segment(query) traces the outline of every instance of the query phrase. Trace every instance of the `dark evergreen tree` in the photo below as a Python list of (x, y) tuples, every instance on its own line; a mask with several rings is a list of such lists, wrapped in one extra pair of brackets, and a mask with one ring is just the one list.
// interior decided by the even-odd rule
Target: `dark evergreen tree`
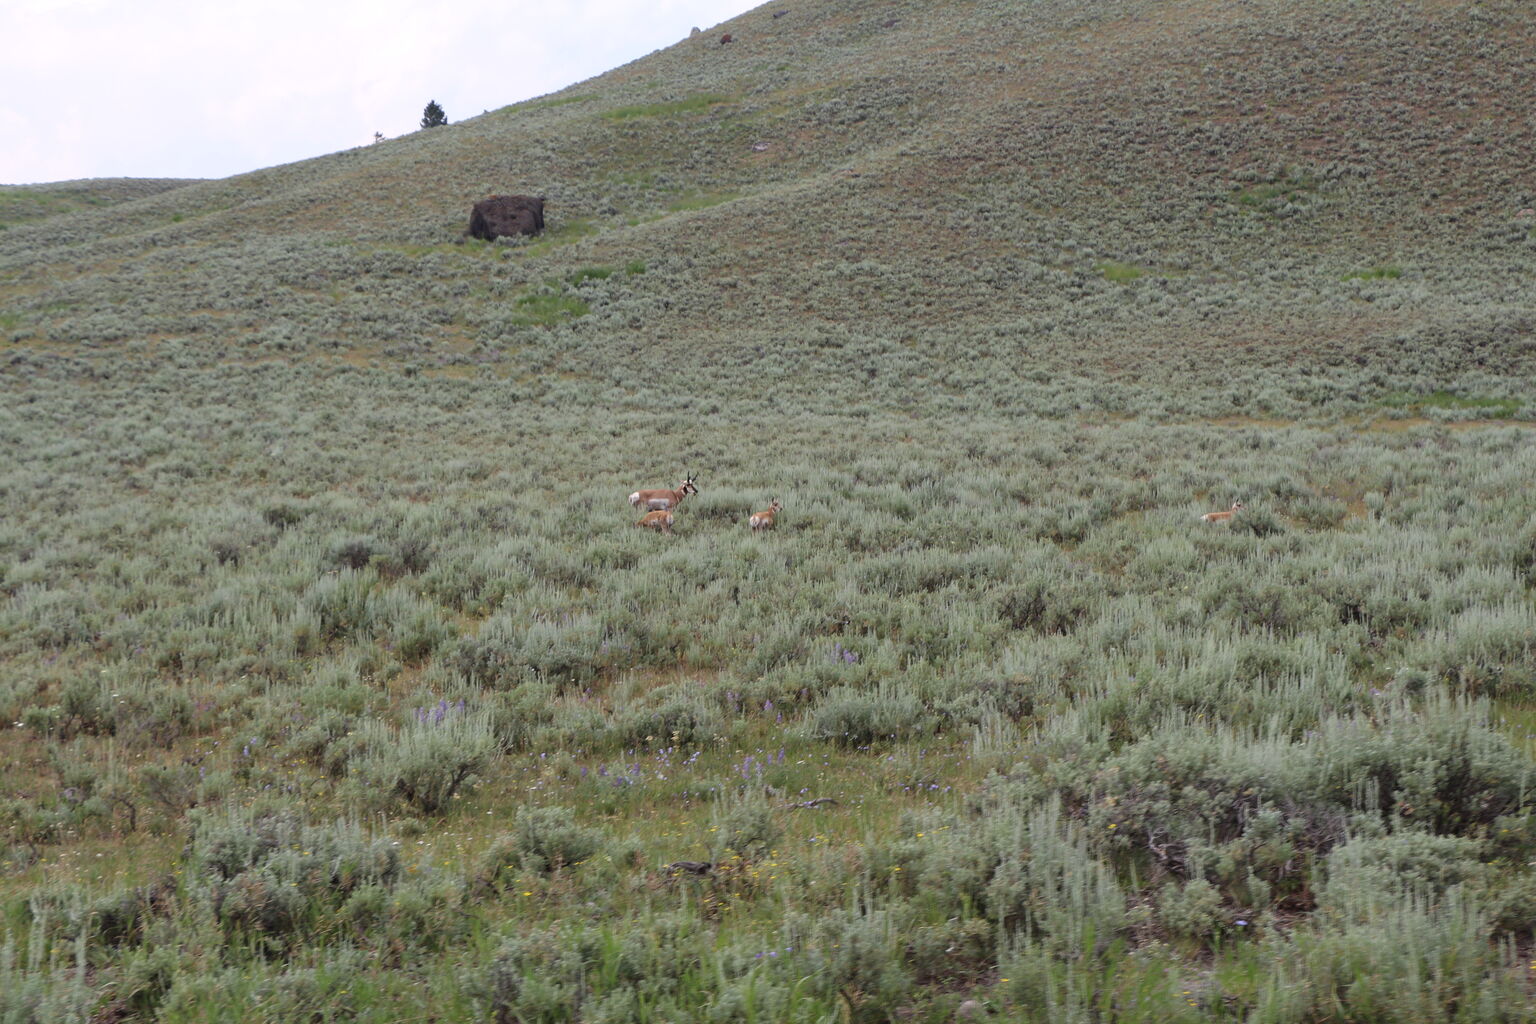
[(426, 105), (420, 125), (422, 129), (449, 124), (442, 108), (433, 100)]

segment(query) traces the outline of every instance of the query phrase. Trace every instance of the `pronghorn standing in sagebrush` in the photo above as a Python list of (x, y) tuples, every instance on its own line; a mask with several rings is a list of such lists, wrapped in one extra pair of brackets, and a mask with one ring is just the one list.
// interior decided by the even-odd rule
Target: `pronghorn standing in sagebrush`
[(674, 514), (669, 510), (662, 509), (649, 512), (636, 522), (636, 526), (654, 529), (667, 534), (671, 534), (674, 521)]
[(693, 475), (689, 475), (676, 490), (658, 489), (637, 490), (629, 496), (629, 503), (637, 509), (644, 508), (651, 511), (675, 509), (687, 496), (699, 493)]
[(1201, 520), (1205, 522), (1222, 522), (1230, 520), (1238, 511), (1243, 510), (1245, 506), (1240, 501), (1234, 501), (1230, 509), (1226, 510), (1207, 513), (1201, 516)]
[(749, 517), (749, 526), (754, 532), (775, 527), (775, 514), (782, 510), (782, 502), (775, 497), (768, 509), (758, 512)]

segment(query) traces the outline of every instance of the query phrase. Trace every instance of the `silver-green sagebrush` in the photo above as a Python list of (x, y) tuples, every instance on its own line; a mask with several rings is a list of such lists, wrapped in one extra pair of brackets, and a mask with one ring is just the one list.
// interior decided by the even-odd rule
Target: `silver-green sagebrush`
[[(0, 187), (0, 1008), (0, 1020), (886, 1021), (973, 1018), (1066, 1021), (1531, 1021), (1536, 695), (1535, 218), (1528, 166), (1535, 24), (1515, 1), (1207, 4), (812, 0), (758, 10), (591, 82), (394, 141), (214, 182), (104, 181)], [(489, 244), (462, 237), (472, 201), (511, 190), (548, 196), (544, 234)], [(669, 536), (635, 529), (628, 494), (697, 477)], [(774, 530), (749, 524), (778, 501)]]

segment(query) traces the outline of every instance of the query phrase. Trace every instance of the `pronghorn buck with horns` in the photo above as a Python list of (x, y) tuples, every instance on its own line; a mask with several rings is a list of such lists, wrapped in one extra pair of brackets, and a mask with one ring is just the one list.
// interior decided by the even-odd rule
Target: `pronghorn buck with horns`
[(644, 508), (650, 511), (676, 509), (687, 496), (699, 493), (693, 476), (689, 475), (676, 490), (658, 489), (637, 490), (629, 496), (629, 503), (637, 509)]
[(1230, 509), (1207, 513), (1201, 516), (1202, 522), (1224, 522), (1232, 519), (1234, 515), (1245, 507), (1240, 501), (1234, 501)]
[(749, 517), (749, 526), (754, 532), (762, 530), (775, 528), (775, 515), (782, 510), (782, 502), (775, 497), (768, 509), (758, 512)]

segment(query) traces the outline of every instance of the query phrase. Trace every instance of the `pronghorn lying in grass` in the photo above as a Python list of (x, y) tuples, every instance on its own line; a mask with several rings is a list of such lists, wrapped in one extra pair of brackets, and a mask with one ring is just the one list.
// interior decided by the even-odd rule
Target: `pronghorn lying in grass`
[(768, 509), (758, 512), (749, 517), (749, 527), (754, 531), (766, 529), (771, 529), (775, 527), (775, 514), (782, 509), (782, 502), (775, 497)]
[(700, 493), (694, 482), (694, 478), (691, 474), (676, 490), (656, 489), (638, 490), (629, 496), (629, 503), (636, 508), (645, 508), (649, 510), (658, 510), (675, 509), (688, 495)]
[(655, 529), (663, 533), (671, 534), (675, 516), (670, 510), (660, 509), (648, 513), (636, 522), (636, 526)]
[(1232, 519), (1236, 512), (1241, 511), (1245, 507), (1240, 501), (1234, 501), (1230, 509), (1226, 510), (1207, 513), (1201, 516), (1202, 521), (1207, 522), (1223, 522)]

